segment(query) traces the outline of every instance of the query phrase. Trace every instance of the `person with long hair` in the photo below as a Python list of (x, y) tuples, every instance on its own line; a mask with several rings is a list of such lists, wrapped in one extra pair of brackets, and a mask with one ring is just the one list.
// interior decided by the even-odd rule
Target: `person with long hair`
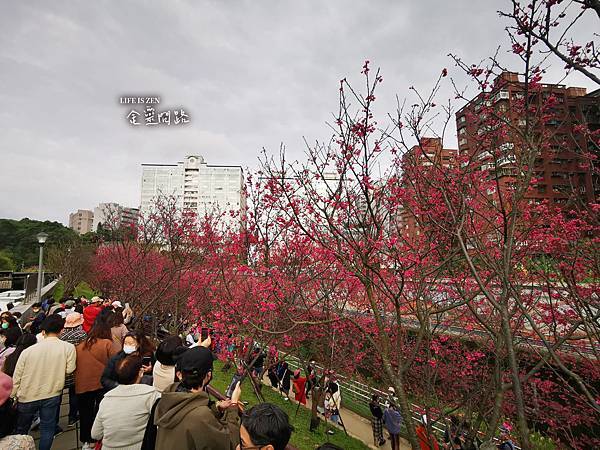
[(23, 333), (17, 340), (14, 351), (7, 356), (1, 369), (6, 374), (12, 377), (14, 373), (15, 368), (20, 355), (24, 350), (38, 342), (34, 334), (28, 333)]
[(372, 415), (371, 422), (374, 441), (374, 446), (382, 446), (385, 442), (383, 435), (383, 417), (384, 413), (379, 402), (379, 395), (374, 394), (370, 403), (369, 402), (369, 407)]
[(111, 323), (112, 325), (111, 314), (103, 312), (97, 316), (86, 339), (76, 346), (77, 358), (75, 377), (75, 391), (77, 396), (80, 419), (80, 439), (83, 443), (83, 450), (94, 448), (93, 440), (91, 436), (91, 429), (104, 393), (101, 381), (102, 374), (108, 362), (115, 353), (112, 344)]
[(117, 352), (122, 351), (122, 346), (123, 340), (129, 331), (124, 323), (124, 318), (122, 312), (122, 308), (116, 308), (112, 316), (112, 325), (111, 329), (113, 344), (113, 349)]
[[(154, 354), (155, 348), (151, 341), (141, 332), (132, 331), (126, 334), (123, 340), (122, 350), (120, 351), (111, 358), (105, 368), (101, 378), (102, 385), (107, 391), (113, 389), (119, 385), (118, 378), (116, 372), (116, 366), (119, 361), (128, 355), (139, 355), (142, 359), (146, 358), (146, 362), (143, 367), (144, 374), (152, 374), (152, 369), (155, 359)], [(141, 381), (146, 384), (146, 379)], [(149, 378), (147, 376), (143, 378)]]

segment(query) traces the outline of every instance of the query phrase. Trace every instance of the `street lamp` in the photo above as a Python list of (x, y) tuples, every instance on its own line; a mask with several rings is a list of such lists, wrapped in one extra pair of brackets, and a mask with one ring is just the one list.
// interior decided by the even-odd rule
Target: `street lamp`
[(39, 257), (38, 271), (37, 292), (37, 299), (38, 303), (41, 303), (42, 276), (43, 266), (43, 251), (44, 245), (48, 237), (48, 234), (44, 232), (41, 232), (36, 235), (38, 242), (40, 246)]

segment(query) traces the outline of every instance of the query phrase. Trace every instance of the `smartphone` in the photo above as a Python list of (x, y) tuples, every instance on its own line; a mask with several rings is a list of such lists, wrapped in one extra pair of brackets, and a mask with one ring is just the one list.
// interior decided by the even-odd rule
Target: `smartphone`
[(203, 328), (205, 327), (201, 328), (201, 341), (203, 341), (207, 339), (209, 335), (209, 328)]
[(150, 366), (152, 363), (152, 361), (151, 357), (147, 356), (142, 358), (142, 365), (145, 366)]

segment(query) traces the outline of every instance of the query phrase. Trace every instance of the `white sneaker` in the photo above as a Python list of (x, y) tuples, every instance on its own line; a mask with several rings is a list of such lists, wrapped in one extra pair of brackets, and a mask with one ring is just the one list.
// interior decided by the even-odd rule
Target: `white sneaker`
[(83, 450), (93, 450), (95, 447), (96, 446), (89, 443), (88, 444), (87, 442), (83, 444), (82, 449)]

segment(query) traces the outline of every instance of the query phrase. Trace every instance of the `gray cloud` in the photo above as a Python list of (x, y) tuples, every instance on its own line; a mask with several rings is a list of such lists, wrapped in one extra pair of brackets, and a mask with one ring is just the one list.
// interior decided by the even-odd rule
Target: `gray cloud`
[[(133, 206), (139, 204), (140, 164), (146, 162), (174, 162), (191, 153), (203, 154), (209, 163), (254, 166), (262, 146), (275, 153), (283, 141), (293, 158), (301, 158), (304, 150), (303, 137), (311, 141), (329, 137), (325, 122), (336, 109), (339, 78), (360, 81), (360, 69), (365, 58), (382, 69), (385, 82), (379, 94), (379, 112), (394, 109), (395, 95), (406, 96), (411, 85), (424, 90), (433, 83), (442, 68), (453, 66), (446, 55), (453, 51), (471, 62), (480, 60), (506, 41), (502, 22), (495, 13), (500, 3), (494, 0), (470, 1), (291, 1), (150, 1), (10, 2), (2, 6), (0, 46), (0, 191), (4, 194), (0, 206), (0, 217), (50, 219), (66, 222), (72, 209), (93, 207), (100, 202), (114, 201)], [(192, 123), (187, 127), (133, 128), (126, 123), (127, 108), (117, 103), (118, 96), (128, 94), (156, 94), (162, 96), (161, 108), (181, 106), (190, 112)], [(573, 84), (590, 85), (575, 75), (568, 80)], [(440, 96), (451, 98), (450, 87), (445, 87)], [(551, 73), (557, 80), (562, 73), (559, 66)], [(459, 73), (454, 74), (458, 83), (467, 83)], [(448, 145), (456, 145), (450, 135)]]

